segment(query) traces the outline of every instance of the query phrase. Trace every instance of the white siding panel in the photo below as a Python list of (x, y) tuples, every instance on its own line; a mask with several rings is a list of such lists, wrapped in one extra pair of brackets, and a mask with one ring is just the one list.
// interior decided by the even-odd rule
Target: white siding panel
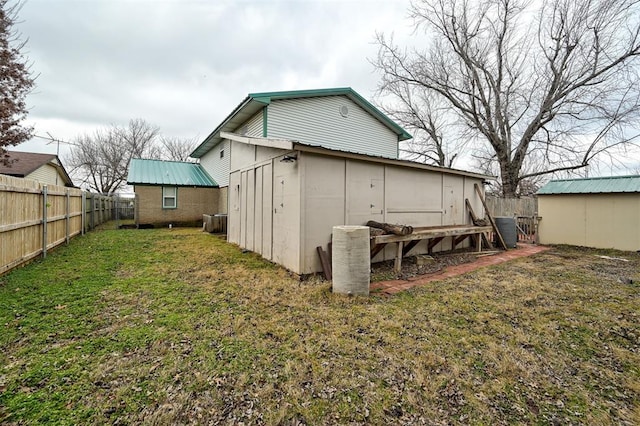
[(301, 270), (301, 255), (300, 251), (301, 195), (297, 163), (289, 163), (273, 162), (273, 206), (272, 239), (272, 251), (273, 261), (284, 266), (292, 271), (297, 272)]
[(231, 160), (231, 170), (234, 171), (247, 168), (255, 164), (256, 162), (256, 145), (250, 145), (234, 141), (232, 144), (232, 150), (233, 154)]
[(65, 182), (59, 175), (57, 170), (55, 167), (48, 164), (46, 164), (38, 168), (24, 178), (35, 180), (43, 184), (49, 185), (53, 185), (64, 186)]
[(247, 170), (247, 184), (245, 193), (247, 194), (247, 200), (246, 209), (247, 213), (246, 220), (247, 231), (246, 242), (246, 247), (248, 250), (255, 251), (255, 207), (256, 201), (255, 180), (255, 169)]
[[(202, 166), (218, 184), (221, 187), (225, 187), (229, 185), (230, 160), (231, 154), (230, 141), (225, 139), (215, 146), (200, 158), (200, 163)], [(220, 156), (222, 150), (224, 154), (222, 158)]]
[[(327, 148), (392, 158), (397, 158), (398, 150), (398, 139), (397, 135), (359, 106), (345, 96), (328, 96), (326, 97), (306, 98), (274, 101), (268, 106), (267, 131), (267, 137), (294, 139), (307, 144), (321, 146)], [(345, 106), (349, 109), (346, 117), (341, 116), (340, 109)]]
[(450, 175), (443, 175), (443, 213), (443, 225), (462, 225), (468, 223), (467, 217), (468, 217), (464, 200), (465, 196), (464, 188), (465, 184), (465, 178), (463, 177)]
[(255, 205), (253, 214), (254, 218), (254, 251), (260, 254), (263, 254), (263, 201), (264, 197), (263, 182), (263, 172), (262, 167), (255, 168)]
[(262, 224), (263, 230), (262, 245), (262, 255), (267, 259), (272, 260), (272, 250), (273, 210), (273, 168), (272, 163), (267, 163), (262, 167), (263, 183), (263, 189)]
[(352, 161), (346, 160), (346, 168), (343, 174), (346, 173), (346, 225), (365, 225), (370, 219), (379, 222), (384, 222), (384, 165), (367, 162)]
[(248, 196), (247, 198), (248, 190), (247, 184), (248, 182), (247, 171), (243, 171), (245, 172), (241, 172), (240, 195), (240, 241), (239, 245), (244, 248), (248, 247), (247, 246), (247, 227), (248, 205)]
[(229, 203), (228, 220), (228, 241), (240, 245), (241, 216), (240, 212), (241, 200), (241, 172), (235, 172), (230, 175), (230, 186), (228, 192)]
[(345, 225), (345, 159), (317, 156), (305, 154), (299, 161), (304, 170), (303, 213), (304, 219), (301, 242), (303, 249), (303, 263), (301, 273), (312, 273), (322, 270), (316, 249), (317, 246), (321, 246), (326, 250), (331, 238), (333, 226)]
[(233, 131), (234, 133), (246, 136), (257, 137), (263, 137), (263, 112), (259, 111), (243, 124)]

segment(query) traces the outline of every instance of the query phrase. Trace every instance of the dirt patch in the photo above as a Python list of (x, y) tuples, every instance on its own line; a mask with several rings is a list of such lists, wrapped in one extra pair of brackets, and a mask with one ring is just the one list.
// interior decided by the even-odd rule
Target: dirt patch
[(445, 269), (446, 267), (473, 262), (477, 259), (476, 255), (470, 252), (453, 252), (455, 253), (434, 254), (430, 256), (424, 255), (407, 257), (402, 259), (402, 270), (399, 274), (394, 272), (394, 260), (389, 260), (372, 264), (371, 279), (372, 282), (399, 279), (403, 280), (422, 275), (437, 273)]

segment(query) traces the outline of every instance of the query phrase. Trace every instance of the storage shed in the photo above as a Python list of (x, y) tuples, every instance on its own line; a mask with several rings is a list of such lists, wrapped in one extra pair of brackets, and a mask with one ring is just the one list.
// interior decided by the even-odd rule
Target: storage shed
[(542, 218), (539, 224), (539, 243), (544, 244), (565, 244), (601, 248), (611, 248), (630, 251), (640, 250), (640, 176), (617, 176), (580, 179), (552, 180), (538, 191), (539, 216)]
[[(191, 154), (221, 186), (219, 213), (228, 213), (228, 240), (300, 274), (318, 273), (322, 269), (316, 249), (320, 246), (326, 248), (331, 239), (332, 226), (341, 225), (363, 225), (370, 220), (418, 226), (443, 226), (466, 225), (470, 223), (465, 198), (469, 199), (473, 209), (480, 215), (483, 207), (473, 185), (480, 187), (486, 176), (463, 171), (430, 166), (398, 159), (399, 142), (411, 138), (410, 134), (352, 89), (344, 87), (323, 89), (254, 93), (248, 95), (207, 137)], [(394, 242), (397, 248), (373, 241), (374, 261), (394, 258), (401, 247), (404, 254), (413, 254), (462, 247), (469, 242), (465, 234), (428, 241)]]
[(407, 132), (350, 87), (321, 89), (252, 93), (248, 94), (189, 156), (196, 158), (220, 186), (219, 201), (220, 213), (227, 213), (226, 209), (228, 204), (227, 195), (230, 171), (235, 168), (234, 159), (237, 150), (246, 150), (246, 147), (221, 136), (222, 132), (231, 132), (242, 136), (255, 137), (283, 138), (302, 142), (311, 145), (365, 154), (394, 158), (398, 158), (398, 142), (412, 137)]
[(134, 186), (134, 191), (136, 196), (135, 209), (135, 221), (137, 225), (145, 225), (166, 226), (170, 224), (189, 224), (202, 223), (203, 214), (212, 214), (218, 212), (218, 185), (199, 164), (182, 162), (140, 159), (133, 159), (130, 164), (127, 183)]
[[(247, 149), (236, 149), (229, 181), (228, 240), (279, 264), (298, 274), (306, 274), (322, 271), (316, 250), (318, 246), (326, 247), (331, 239), (332, 227), (338, 225), (362, 225), (370, 220), (419, 226), (467, 225), (471, 221), (464, 201), (468, 198), (475, 212), (482, 212), (482, 205), (473, 185), (482, 188), (482, 182), (488, 176), (457, 170), (443, 168), (407, 161), (340, 151), (282, 139), (258, 138), (223, 133), (223, 137), (244, 145)], [(377, 255), (374, 261), (391, 259), (396, 255), (392, 246)], [(410, 252), (415, 254), (428, 252), (427, 241), (422, 241)], [(435, 246), (434, 250), (451, 250), (454, 244), (448, 239)]]

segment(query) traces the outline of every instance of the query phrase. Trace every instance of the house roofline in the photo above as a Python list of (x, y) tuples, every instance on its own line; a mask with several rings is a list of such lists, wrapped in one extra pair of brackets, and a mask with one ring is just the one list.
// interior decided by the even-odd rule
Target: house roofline
[[(294, 140), (253, 137), (243, 136), (231, 133), (224, 133), (226, 139), (246, 144), (278, 149), (285, 151), (297, 151), (330, 156), (393, 165), (403, 167), (408, 167), (440, 172), (471, 177), (486, 180), (495, 180), (496, 176), (487, 175), (456, 169), (437, 166), (406, 160), (364, 154), (327, 148), (315, 145), (310, 145)], [(275, 141), (278, 145), (274, 146)]]
[(255, 111), (251, 111), (250, 114), (254, 113), (268, 105), (273, 101), (279, 100), (316, 97), (331, 96), (346, 96), (370, 114), (397, 135), (399, 141), (411, 139), (412, 135), (410, 134), (381, 111), (350, 87), (335, 88), (268, 92), (251, 93), (216, 127), (190, 155), (193, 158), (200, 158), (223, 139), (219, 134), (223, 131), (232, 131), (236, 129), (226, 128), (238, 114), (254, 105)]

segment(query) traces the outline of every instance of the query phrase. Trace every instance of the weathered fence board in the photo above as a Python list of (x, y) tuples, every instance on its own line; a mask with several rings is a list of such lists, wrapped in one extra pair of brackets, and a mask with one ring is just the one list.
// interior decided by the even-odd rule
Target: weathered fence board
[(538, 209), (537, 204), (537, 198), (532, 197), (514, 198), (503, 198), (492, 196), (487, 196), (486, 199), (487, 206), (493, 216), (514, 217), (518, 226), (518, 241), (526, 241), (531, 242), (536, 241), (538, 222), (538, 218), (537, 213)]
[(503, 198), (492, 196), (487, 196), (486, 200), (488, 207), (491, 211), (492, 215), (497, 216), (513, 217), (520, 216), (533, 216), (537, 214), (537, 198), (530, 197), (516, 198)]
[(38, 256), (46, 256), (47, 251), (63, 243), (68, 243), (70, 238), (90, 230), (103, 223), (118, 216), (112, 210), (115, 205), (111, 197), (84, 192), (79, 189), (41, 184), (35, 181), (0, 175), (0, 274), (29, 261)]

